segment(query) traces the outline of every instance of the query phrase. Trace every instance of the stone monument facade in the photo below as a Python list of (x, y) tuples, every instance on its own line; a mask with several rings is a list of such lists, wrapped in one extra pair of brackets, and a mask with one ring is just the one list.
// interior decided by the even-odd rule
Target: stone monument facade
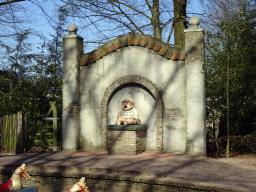
[(83, 53), (83, 39), (76, 34), (77, 28), (73, 23), (69, 27), (69, 34), (63, 37), (63, 117), (62, 138), (63, 150), (72, 151), (80, 149), (87, 151), (107, 151), (107, 144), (108, 140), (107, 127), (116, 123), (117, 114), (120, 110), (120, 100), (130, 94), (135, 102), (141, 124), (146, 125), (146, 151), (187, 153), (189, 154), (206, 155), (205, 112), (205, 92), (203, 64), (204, 58), (204, 41), (203, 30), (198, 27), (199, 21), (198, 17), (191, 17), (189, 21), (191, 27), (185, 30), (185, 48), (172, 47), (158, 39), (148, 35), (130, 33), (114, 39), (97, 49), (89, 53)]

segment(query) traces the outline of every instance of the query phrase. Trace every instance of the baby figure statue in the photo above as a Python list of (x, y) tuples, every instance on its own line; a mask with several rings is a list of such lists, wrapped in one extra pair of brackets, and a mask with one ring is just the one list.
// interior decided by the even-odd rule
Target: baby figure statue
[(122, 109), (119, 113), (117, 117), (117, 125), (137, 124), (140, 124), (140, 119), (139, 121), (137, 111), (134, 107), (135, 102), (132, 99), (126, 98), (121, 101), (121, 105)]

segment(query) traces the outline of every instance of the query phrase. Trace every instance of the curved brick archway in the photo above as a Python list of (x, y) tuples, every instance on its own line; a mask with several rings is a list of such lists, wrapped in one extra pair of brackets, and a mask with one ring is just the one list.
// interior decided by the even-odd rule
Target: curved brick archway
[(150, 81), (143, 77), (137, 76), (127, 76), (129, 77), (124, 77), (120, 78), (111, 84), (106, 90), (103, 97), (101, 104), (101, 134), (103, 143), (105, 143), (105, 149), (107, 149), (107, 135), (106, 128), (108, 124), (108, 104), (114, 93), (118, 88), (127, 84), (137, 84), (141, 85), (147, 89), (156, 101), (157, 115), (157, 125), (156, 144), (156, 148), (158, 152), (162, 152), (163, 150), (163, 104), (160, 93), (159, 89)]

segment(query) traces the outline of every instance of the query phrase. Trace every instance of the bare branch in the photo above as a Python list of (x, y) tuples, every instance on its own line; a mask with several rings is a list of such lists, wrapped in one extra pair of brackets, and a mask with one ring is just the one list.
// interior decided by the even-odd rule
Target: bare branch
[(151, 9), (151, 6), (149, 2), (147, 1), (149, 0), (145, 0), (146, 3), (149, 9)]
[(172, 22), (174, 18), (172, 18), (168, 20), (162, 27), (163, 28), (171, 22)]
[(144, 25), (139, 28), (142, 29), (151, 25), (151, 23)]
[(19, 2), (24, 1), (26, 0), (12, 0), (8, 1), (2, 2), (1, 1), (0, 6), (9, 4)]
[[(122, 22), (122, 21), (112, 17), (108, 17), (109, 19), (117, 21), (126, 27), (130, 30), (132, 30), (130, 31), (134, 33), (135, 32), (129, 25), (124, 22)], [(139, 27), (138, 29), (140, 29)]]
[(140, 33), (144, 34), (140, 29), (132, 20), (120, 7), (120, 6), (117, 5), (113, 2), (111, 2), (114, 6), (118, 8), (121, 12), (134, 26)]
[(79, 9), (81, 13), (82, 13), (86, 16), (87, 16), (87, 17), (95, 28), (98, 30), (105, 39), (108, 39), (101, 31), (95, 24), (96, 23), (92, 23), (94, 22), (89, 18), (91, 17), (88, 17), (85, 13), (81, 11), (81, 10), (78, 6), (74, 4), (77, 8), (78, 9)]
[[(174, 37), (169, 34), (170, 30), (175, 31), (175, 27), (171, 29), (172, 26), (174, 10), (171, 1), (149, 0), (137, 0), (133, 1), (125, 0), (59, 0), (65, 4), (67, 10), (73, 14), (67, 14), (71, 17), (81, 18), (82, 27), (84, 31), (91, 30), (95, 32), (95, 28), (100, 31), (93, 37), (94, 40), (99, 39), (103, 39), (107, 37), (112, 35), (112, 31), (119, 35), (130, 31), (134, 32), (138, 32), (142, 34), (151, 34), (155, 37), (162, 40), (163, 39), (162, 35), (164, 35), (164, 40), (168, 39), (168, 34), (170, 39)], [(163, 34), (163, 29), (166, 29), (168, 26), (168, 32)], [(174, 0), (180, 2), (186, 1), (184, 0)], [(186, 8), (186, 2), (184, 6)], [(185, 0), (190, 1), (192, 0)]]
[(119, 2), (117, 3), (121, 4), (135, 11), (136, 12), (137, 12), (143, 15), (150, 20), (152, 19), (148, 16), (148, 15), (143, 12), (142, 12), (137, 9), (136, 9), (133, 7), (127, 4), (117, 1), (115, 2)]
[(171, 30), (168, 37), (167, 42), (169, 44), (172, 33), (173, 33), (174, 25), (172, 25)]
[(50, 21), (51, 19), (51, 18), (41, 6), (34, 1), (30, 0), (29, 1), (34, 4), (41, 9), (41, 10), (45, 16), (48, 22), (53, 29), (54, 29), (54, 28)]
[(9, 6), (12, 12), (12, 16), (14, 28), (17, 35), (17, 30), (15, 20), (15, 16), (12, 8), (10, 4), (9, 5)]

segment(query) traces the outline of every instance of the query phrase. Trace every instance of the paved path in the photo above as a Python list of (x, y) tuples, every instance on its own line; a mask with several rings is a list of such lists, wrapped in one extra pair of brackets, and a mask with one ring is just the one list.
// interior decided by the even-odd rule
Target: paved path
[(132, 171), (144, 173), (149, 173), (163, 176), (167, 176), (171, 178), (177, 178), (185, 180), (195, 181), (201, 183), (223, 187), (230, 187), (230, 189), (240, 191), (256, 191), (256, 159), (236, 159), (229, 158), (229, 160), (219, 159), (220, 160), (204, 157), (183, 155), (166, 153), (168, 154), (161, 154), (146, 152), (139, 155), (135, 155), (131, 156), (127, 155), (108, 155), (105, 153), (81, 152), (69, 153), (57, 152), (47, 153), (27, 154), (8, 156), (0, 155), (0, 165), (19, 165), (25, 162), (27, 165), (62, 166), (71, 166), (92, 168), (125, 171)]

